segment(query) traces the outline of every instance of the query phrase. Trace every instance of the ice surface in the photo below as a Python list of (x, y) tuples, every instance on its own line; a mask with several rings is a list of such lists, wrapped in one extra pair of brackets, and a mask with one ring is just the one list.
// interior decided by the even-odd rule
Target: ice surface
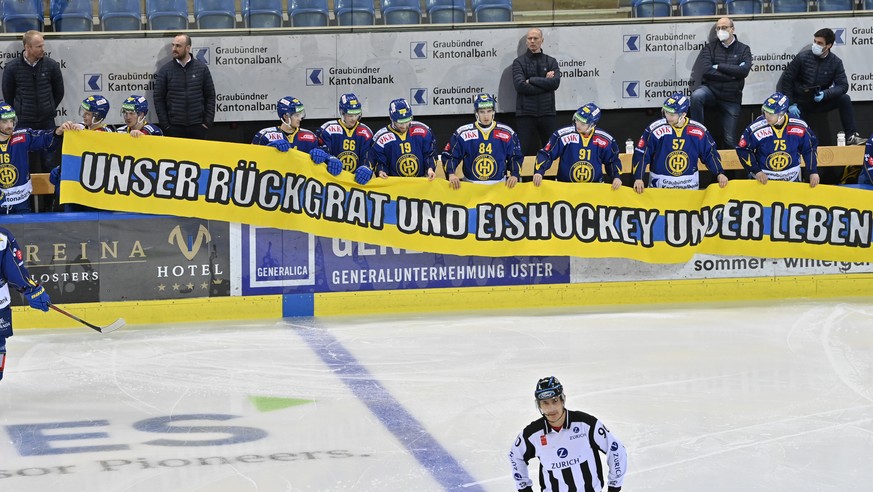
[(564, 383), (569, 406), (598, 416), (627, 446), (630, 464), (624, 491), (837, 491), (866, 489), (873, 480), (873, 306), (855, 302), (776, 303), (772, 305), (644, 308), (612, 307), (611, 311), (509, 311), (473, 314), (331, 318), (127, 327), (106, 336), (88, 330), (22, 331), (8, 341), (9, 358), (0, 392), (0, 488), (3, 492), (200, 491), (514, 491), (506, 453), (521, 427), (537, 417), (531, 392), (538, 378), (554, 374)]

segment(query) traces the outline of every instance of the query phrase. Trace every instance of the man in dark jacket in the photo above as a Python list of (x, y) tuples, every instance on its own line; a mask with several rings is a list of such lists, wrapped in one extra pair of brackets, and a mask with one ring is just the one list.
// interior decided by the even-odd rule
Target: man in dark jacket
[(216, 95), (212, 78), (207, 65), (195, 59), (191, 54), (191, 39), (186, 33), (175, 36), (172, 45), (172, 59), (160, 68), (156, 74), (155, 86), (153, 99), (160, 126), (166, 136), (200, 139), (205, 139), (207, 131), (214, 124)]
[(835, 33), (830, 29), (824, 28), (816, 31), (810, 50), (805, 50), (797, 54), (787, 67), (781, 78), (781, 92), (787, 95), (792, 103), (789, 109), (790, 116), (808, 121), (810, 113), (825, 113), (834, 109), (838, 109), (848, 145), (863, 145), (866, 141), (857, 131), (853, 109), (848, 91), (849, 86), (842, 60), (831, 52), (835, 39)]
[(515, 128), (519, 137), (523, 154), (528, 156), (533, 155), (548, 142), (551, 135), (557, 128), (556, 117), (555, 92), (559, 88), (561, 73), (556, 59), (543, 53), (541, 48), (544, 40), (541, 29), (533, 28), (528, 31), (526, 39), (528, 50), (514, 61), (512, 66), (513, 82), (517, 93)]
[(704, 124), (704, 107), (718, 107), (721, 113), (724, 136), (723, 143), (726, 148), (734, 148), (738, 142), (737, 126), (741, 111), (742, 96), (745, 80), (751, 70), (752, 58), (750, 48), (738, 40), (734, 32), (734, 22), (729, 18), (725, 17), (718, 20), (716, 26), (716, 34), (718, 39), (710, 42), (702, 49), (698, 63), (703, 67), (702, 85), (692, 93), (690, 115), (691, 119)]
[[(26, 128), (46, 130), (55, 128), (56, 111), (64, 96), (64, 88), (63, 79), (59, 63), (45, 55), (45, 43), (41, 32), (33, 30), (26, 32), (23, 37), (24, 50), (19, 57), (10, 61), (3, 70), (2, 87), (3, 99), (13, 107), (18, 118), (18, 128)], [(54, 166), (52, 152), (31, 152), (30, 161), (30, 172), (47, 172)]]

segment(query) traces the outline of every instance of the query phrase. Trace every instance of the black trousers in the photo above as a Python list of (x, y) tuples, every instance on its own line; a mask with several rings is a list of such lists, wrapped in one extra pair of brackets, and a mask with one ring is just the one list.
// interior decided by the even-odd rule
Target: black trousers
[(194, 139), (207, 140), (207, 129), (201, 124), (196, 124), (194, 125), (173, 125), (163, 129), (165, 136)]
[(542, 148), (547, 144), (552, 134), (557, 128), (557, 120), (555, 115), (547, 116), (516, 116), (514, 129), (518, 136), (520, 141), (522, 152), (525, 156), (534, 156)]

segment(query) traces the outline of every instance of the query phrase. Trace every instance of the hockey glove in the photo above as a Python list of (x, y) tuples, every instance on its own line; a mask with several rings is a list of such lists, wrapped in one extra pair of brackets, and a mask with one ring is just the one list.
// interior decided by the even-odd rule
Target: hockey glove
[(282, 139), (274, 140), (269, 142), (268, 146), (275, 148), (281, 152), (286, 152), (290, 150), (291, 146), (287, 139), (283, 138)]
[(31, 308), (48, 312), (51, 302), (50, 298), (41, 285), (36, 285), (25, 290), (25, 295)]
[(337, 158), (333, 156), (329, 156), (327, 160), (327, 170), (331, 175), (336, 176), (340, 174), (343, 169), (343, 165), (341, 161)]
[(791, 117), (796, 118), (800, 118), (801, 114), (799, 107), (795, 104), (791, 104), (788, 109), (788, 111)]
[(366, 185), (371, 179), (373, 175), (373, 172), (371, 168), (364, 166), (357, 168), (355, 175), (355, 180), (357, 184), (362, 185)]
[(57, 187), (59, 185), (61, 168), (60, 166), (57, 166), (51, 170), (50, 174), (49, 179), (51, 183), (52, 184)]
[(814, 100), (816, 103), (821, 102), (824, 98), (824, 92), (822, 91), (820, 91), (814, 95)]
[(319, 148), (315, 148), (310, 151), (310, 156), (312, 160), (315, 164), (321, 164), (327, 161), (330, 156), (327, 152)]

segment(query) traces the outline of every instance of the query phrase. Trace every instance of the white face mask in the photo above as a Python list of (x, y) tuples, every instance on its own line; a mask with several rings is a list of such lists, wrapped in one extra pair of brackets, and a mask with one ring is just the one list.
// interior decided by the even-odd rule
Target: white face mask
[(716, 34), (717, 34), (717, 38), (722, 42), (723, 42), (729, 39), (730, 35), (728, 31), (724, 30), (718, 30)]
[(811, 50), (813, 54), (817, 56), (821, 56), (824, 51), (823, 47), (817, 44), (813, 43), (811, 46)]

